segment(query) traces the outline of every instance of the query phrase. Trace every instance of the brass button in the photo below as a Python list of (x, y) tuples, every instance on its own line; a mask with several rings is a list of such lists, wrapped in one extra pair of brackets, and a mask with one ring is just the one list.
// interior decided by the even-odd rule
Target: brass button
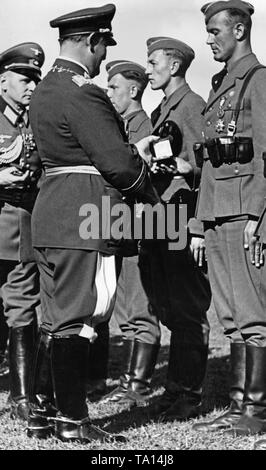
[(207, 126), (210, 126), (211, 124), (210, 120), (209, 122), (208, 120), (206, 123)]
[(236, 167), (234, 171), (235, 175), (238, 175), (239, 173), (239, 169), (237, 168)]

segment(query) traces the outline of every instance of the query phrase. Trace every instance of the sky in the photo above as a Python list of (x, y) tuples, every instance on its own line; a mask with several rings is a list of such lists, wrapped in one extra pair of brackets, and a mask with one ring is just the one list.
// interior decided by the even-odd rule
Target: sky
[[(155, 36), (167, 36), (179, 39), (185, 42), (193, 48), (196, 56), (187, 73), (187, 80), (193, 90), (197, 92), (206, 100), (209, 92), (212, 75), (219, 71), (224, 65), (213, 61), (211, 49), (206, 43), (207, 36), (205, 28), (204, 17), (200, 10), (201, 6), (209, 0), (111, 0), (116, 6), (116, 13), (112, 23), (114, 36), (117, 41), (117, 46), (108, 48), (106, 63), (113, 60), (120, 59), (133, 60), (145, 66), (146, 62), (146, 39)], [(106, 0), (1, 0), (0, 18), (1, 22), (0, 39), (0, 52), (16, 44), (27, 41), (37, 42), (44, 48), (46, 58), (42, 73), (46, 74), (59, 53), (58, 30), (49, 27), (49, 21), (61, 15), (84, 8), (102, 6), (110, 1)], [(252, 41), (253, 50), (261, 62), (266, 64), (266, 0), (250, 0), (256, 9), (253, 16)], [(152, 91), (148, 85), (143, 98), (143, 106), (149, 114), (158, 104), (162, 98), (161, 91)], [(103, 62), (100, 75), (93, 80), (100, 86), (106, 87), (107, 77), (105, 70), (105, 63)]]

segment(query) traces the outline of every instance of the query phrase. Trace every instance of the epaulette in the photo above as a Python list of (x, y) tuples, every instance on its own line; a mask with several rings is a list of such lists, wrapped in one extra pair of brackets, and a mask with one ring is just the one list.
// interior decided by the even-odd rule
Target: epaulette
[(80, 87), (81, 87), (88, 84), (93, 84), (92, 80), (90, 78), (86, 78), (85, 76), (77, 74), (72, 77), (72, 81), (77, 85)]

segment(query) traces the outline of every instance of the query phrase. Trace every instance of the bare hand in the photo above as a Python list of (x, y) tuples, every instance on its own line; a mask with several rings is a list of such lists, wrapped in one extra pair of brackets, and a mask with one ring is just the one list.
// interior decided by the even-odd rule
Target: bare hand
[(176, 157), (175, 159), (177, 166), (178, 173), (182, 175), (184, 174), (188, 174), (192, 172), (193, 170), (193, 169), (190, 163), (179, 157)]
[(16, 187), (17, 184), (22, 182), (26, 180), (29, 175), (29, 171), (24, 172), (24, 173), (15, 167), (9, 167), (0, 171), (0, 186), (5, 186)]
[(204, 238), (193, 236), (192, 236), (190, 244), (190, 249), (193, 256), (196, 264), (201, 268), (206, 260), (205, 249), (205, 242)]
[(173, 165), (167, 165), (162, 163), (158, 164), (158, 162), (154, 162), (151, 167), (151, 172), (155, 174), (160, 173), (167, 174), (171, 174), (176, 175), (178, 172), (176, 165), (172, 164)]
[(260, 242), (258, 237), (254, 236), (255, 231), (257, 226), (257, 221), (255, 221), (249, 220), (246, 225), (245, 229), (244, 230), (244, 248), (250, 252), (250, 259), (251, 263), (256, 265), (255, 266), (258, 268), (263, 265), (264, 261), (264, 256), (262, 248), (262, 243)]
[(184, 175), (188, 174), (193, 171), (193, 169), (190, 163), (179, 157), (176, 157), (173, 164), (167, 164), (155, 162), (154, 163), (151, 168), (151, 171), (156, 174), (156, 173), (160, 173), (176, 175)]
[(150, 166), (151, 164), (152, 155), (150, 149), (150, 144), (159, 140), (159, 138), (160, 137), (151, 135), (144, 138), (135, 144), (137, 148), (139, 154)]

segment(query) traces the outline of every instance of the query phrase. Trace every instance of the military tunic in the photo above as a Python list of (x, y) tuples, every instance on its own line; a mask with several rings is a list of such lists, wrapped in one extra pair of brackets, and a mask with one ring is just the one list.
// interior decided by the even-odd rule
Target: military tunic
[[(157, 314), (161, 322), (167, 326), (170, 330), (179, 332), (183, 342), (200, 345), (207, 344), (209, 328), (206, 315), (210, 302), (210, 290), (208, 281), (204, 273), (194, 264), (188, 245), (184, 250), (174, 251), (169, 251), (167, 241), (157, 241), (153, 243), (147, 243), (143, 244), (140, 260), (144, 284), (153, 309)], [(173, 178), (155, 175), (154, 183), (160, 192), (163, 200), (168, 203), (174, 203), (178, 209), (180, 202), (187, 204), (190, 217), (191, 233), (199, 235), (203, 233), (202, 226), (193, 219), (194, 213), (194, 191), (197, 187), (200, 171), (196, 166), (193, 148), (193, 143), (202, 137), (203, 121), (201, 113), (204, 108), (205, 104), (202, 98), (191, 90), (188, 84), (184, 84), (173, 93), (168, 99), (164, 99), (157, 109), (152, 113), (153, 133), (156, 134), (161, 124), (167, 121), (173, 121), (178, 127), (180, 135), (179, 150), (173, 155), (179, 157), (190, 163), (193, 169), (192, 174), (184, 177), (180, 175)], [(165, 178), (167, 184), (160, 185)]]
[[(266, 145), (265, 121), (266, 111), (266, 102), (265, 87), (266, 69), (261, 69), (256, 71), (248, 85), (241, 103), (239, 116), (236, 125), (236, 136), (252, 137), (253, 141), (254, 155), (248, 163), (223, 164), (214, 168), (206, 154), (203, 166), (197, 212), (197, 217), (204, 222), (209, 271), (214, 305), (227, 336), (235, 342), (244, 339), (255, 345), (265, 345), (266, 325), (265, 309), (266, 305), (266, 292), (264, 267), (260, 271), (250, 263), (249, 252), (243, 250), (243, 233), (248, 219), (257, 220), (263, 208), (263, 201), (266, 185), (263, 175), (262, 153)], [(217, 90), (211, 90), (205, 111), (205, 142), (213, 138), (226, 136), (228, 123), (230, 123), (244, 79), (251, 68), (259, 64), (255, 54), (249, 53), (231, 65)]]
[[(110, 236), (105, 236), (111, 223), (108, 217), (111, 210), (102, 207), (104, 195), (111, 209), (117, 203), (122, 203), (121, 193), (143, 196), (153, 190), (147, 178), (146, 165), (131, 145), (125, 143), (125, 135), (121, 121), (104, 91), (92, 83), (82, 65), (60, 57), (33, 94), (30, 107), (31, 120), (41, 159), (46, 171), (58, 167), (65, 168), (67, 172), (45, 177), (42, 183), (33, 214), (33, 243), (37, 253), (43, 286), (42, 297), (45, 327), (50, 331), (61, 335), (78, 334), (89, 338), (94, 325), (110, 315), (113, 305), (116, 285), (114, 259), (112, 255), (117, 252), (119, 241), (113, 239), (110, 244)], [(100, 218), (95, 217), (92, 225), (99, 231), (96, 236), (84, 235), (81, 224), (87, 214), (87, 204), (97, 209)], [(83, 166), (97, 169), (96, 173), (85, 173)], [(73, 167), (82, 167), (82, 171), (73, 172)]]
[[(12, 205), (1, 200), (0, 194), (0, 269), (1, 289), (3, 301), (3, 305), (9, 326), (14, 328), (29, 325), (35, 318), (35, 309), (40, 304), (39, 295), (39, 275), (33, 252), (31, 238), (31, 208), (28, 209)], [(22, 115), (18, 113), (0, 97), (0, 154), (1, 160), (12, 159), (11, 166), (13, 162), (17, 164), (24, 154), (23, 141), (24, 137), (32, 133), (29, 122), (27, 112)], [(30, 164), (35, 167), (39, 166), (39, 158), (37, 152), (33, 151), (30, 156)], [(5, 190), (0, 188), (1, 195), (6, 191), (10, 193), (10, 190)], [(31, 193), (28, 198), (32, 198)]]

